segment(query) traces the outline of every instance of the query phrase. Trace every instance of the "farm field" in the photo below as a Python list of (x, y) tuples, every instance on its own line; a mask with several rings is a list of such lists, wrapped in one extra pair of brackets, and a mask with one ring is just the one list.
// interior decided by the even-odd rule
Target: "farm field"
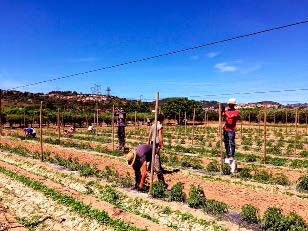
[[(0, 163), (1, 205), (8, 209), (14, 216), (15, 221), (27, 229), (36, 230), (157, 230), (259, 230), (264, 228), (271, 216), (283, 216), (286, 222), (296, 222), (307, 228), (304, 222), (308, 223), (308, 198), (307, 183), (308, 165), (307, 154), (308, 150), (307, 129), (306, 125), (297, 126), (289, 124), (286, 131), (285, 125), (268, 125), (265, 142), (262, 124), (253, 124), (243, 123), (237, 127), (236, 146), (236, 156), (239, 172), (230, 175), (230, 168), (220, 168), (220, 142), (217, 123), (212, 122), (205, 125), (191, 126), (164, 126), (164, 148), (161, 155), (166, 181), (169, 185), (167, 189), (154, 184), (156, 190), (151, 193), (141, 193), (131, 189), (133, 185), (133, 169), (128, 166), (122, 152), (113, 149), (112, 126), (99, 126), (97, 134), (88, 134), (85, 128), (78, 128), (72, 137), (65, 137), (61, 128), (60, 141), (57, 127), (43, 127), (43, 156), (42, 156), (39, 139), (24, 138), (23, 130), (6, 128), (0, 142)], [(126, 133), (126, 146), (132, 148), (147, 141), (148, 126), (127, 126)], [(264, 141), (266, 146), (266, 159), (264, 162)], [(115, 147), (118, 138), (115, 133)], [(261, 220), (258, 225), (256, 219)], [(248, 209), (250, 215), (246, 214)]]

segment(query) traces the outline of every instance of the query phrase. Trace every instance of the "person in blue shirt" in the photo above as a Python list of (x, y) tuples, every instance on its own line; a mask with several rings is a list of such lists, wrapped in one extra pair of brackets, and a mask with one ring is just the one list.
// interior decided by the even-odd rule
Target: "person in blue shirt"
[(34, 139), (36, 136), (36, 132), (33, 128), (29, 127), (24, 129), (25, 133), (25, 137), (32, 136)]

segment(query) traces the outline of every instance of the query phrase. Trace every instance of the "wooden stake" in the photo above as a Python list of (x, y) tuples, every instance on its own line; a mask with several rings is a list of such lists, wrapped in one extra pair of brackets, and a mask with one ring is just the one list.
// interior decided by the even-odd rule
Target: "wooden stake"
[(240, 135), (242, 140), (242, 133), (243, 131), (242, 126), (243, 120), (242, 122), (242, 117), (241, 115), (240, 122)]
[(193, 120), (192, 135), (192, 146), (194, 144), (194, 140), (195, 126), (195, 107), (193, 110)]
[(221, 174), (222, 172), (224, 161), (224, 155), (222, 149), (222, 106), (220, 102), (219, 104), (219, 112), (218, 110), (219, 116), (219, 126), (218, 124), (219, 128), (218, 126), (219, 136), (219, 143), (220, 149), (219, 149), (221, 160)]
[(298, 129), (298, 125), (299, 117), (298, 108), (296, 108), (295, 111), (295, 139), (294, 152), (295, 156), (297, 152), (297, 143)]
[(2, 117), (2, 89), (0, 89), (0, 135), (1, 137), (3, 133), (1, 132), (3, 132)]
[(265, 164), (266, 160), (266, 143), (267, 139), (266, 138), (267, 132), (266, 128), (267, 122), (267, 115), (266, 108), (264, 108), (264, 125), (263, 140), (263, 161)]
[(204, 118), (204, 125), (205, 129), (207, 125), (206, 121), (207, 119), (207, 113), (205, 109)]
[(26, 125), (25, 112), (25, 108), (24, 110), (23, 117), (23, 126), (25, 129)]
[(184, 118), (185, 132), (185, 139), (187, 136), (187, 117), (186, 110), (184, 114)]
[(97, 107), (96, 112), (96, 127), (95, 132), (96, 130), (96, 137), (98, 134), (99, 120), (99, 110)]
[(180, 113), (180, 109), (179, 112), (179, 116), (178, 114), (179, 121), (178, 125), (181, 125), (181, 119), (180, 115), (181, 117)]
[(58, 108), (57, 115), (57, 122), (58, 134), (58, 138), (60, 144), (61, 131), (60, 128), (60, 108)]
[(250, 130), (251, 122), (251, 116), (249, 111), (249, 128)]
[(286, 108), (285, 119), (285, 127), (286, 125), (285, 130), (286, 135), (288, 131), (288, 113)]
[(137, 124), (137, 112), (135, 110), (134, 121), (134, 125), (136, 128)]
[(112, 111), (112, 148), (114, 152), (115, 148), (115, 141), (114, 143), (115, 138), (114, 125), (114, 119), (115, 109), (113, 104)]
[(159, 92), (157, 92), (156, 98), (155, 111), (154, 128), (154, 132), (153, 136), (154, 138), (152, 146), (152, 151), (151, 166), (150, 183), (150, 188), (149, 192), (153, 191), (152, 190), (153, 181), (154, 167), (155, 158), (156, 150), (156, 138), (158, 134), (157, 133), (157, 122), (158, 110)]
[(41, 157), (41, 161), (44, 161), (43, 154), (43, 145), (42, 130), (42, 109), (43, 101), (41, 101), (40, 106), (40, 145)]

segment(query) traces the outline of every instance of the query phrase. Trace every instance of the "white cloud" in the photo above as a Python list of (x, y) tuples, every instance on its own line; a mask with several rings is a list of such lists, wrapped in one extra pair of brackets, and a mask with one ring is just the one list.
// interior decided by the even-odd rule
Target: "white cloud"
[(212, 58), (213, 58), (219, 55), (219, 52), (209, 52), (208, 54), (207, 52), (207, 57)]
[(235, 66), (229, 64), (225, 62), (221, 63), (217, 63), (214, 67), (215, 68), (219, 71), (222, 72), (234, 72), (238, 70), (239, 69)]

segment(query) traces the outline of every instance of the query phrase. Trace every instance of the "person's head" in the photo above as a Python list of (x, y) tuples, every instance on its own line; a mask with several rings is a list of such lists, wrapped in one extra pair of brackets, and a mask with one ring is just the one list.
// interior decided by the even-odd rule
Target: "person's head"
[(130, 150), (126, 156), (127, 162), (129, 166), (131, 166), (135, 163), (136, 155), (135, 151), (133, 148), (131, 151)]
[(230, 98), (227, 103), (230, 109), (234, 109), (236, 105), (236, 99), (234, 98)]
[(158, 114), (157, 120), (160, 122), (163, 122), (165, 118), (163, 114)]

